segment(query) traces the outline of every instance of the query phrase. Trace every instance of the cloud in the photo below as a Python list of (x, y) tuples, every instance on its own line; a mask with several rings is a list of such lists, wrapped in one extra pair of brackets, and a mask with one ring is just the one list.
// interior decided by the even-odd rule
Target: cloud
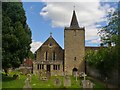
[(96, 39), (86, 40), (86, 43), (85, 41), (86, 46), (100, 46), (101, 41), (100, 38), (94, 38)]
[(104, 9), (102, 10), (101, 11), (102, 7), (100, 10), (100, 4), (98, 1), (97, 3), (98, 0), (95, 1), (97, 2), (74, 2), (73, 3), (71, 2), (67, 3), (69, 2), (52, 2), (54, 3), (50, 2), (46, 3), (46, 6), (41, 10), (40, 15), (41, 15), (45, 18), (47, 18), (51, 19), (52, 23), (52, 26), (55, 27), (60, 27), (69, 26), (70, 20), (71, 20), (73, 7), (75, 5), (76, 7), (75, 8), (77, 15), (78, 20), (81, 26), (88, 26), (100, 21), (101, 21), (101, 18), (106, 14)]
[(95, 39), (94, 39), (89, 42), (92, 43), (96, 44), (100, 42), (101, 42), (99, 38)]
[(30, 50), (34, 53), (43, 43), (39, 41), (35, 41), (33, 40), (31, 44), (30, 43), (31, 49)]
[(92, 0), (95, 2), (46, 2), (46, 6), (42, 8), (41, 12), (40, 13), (41, 16), (46, 19), (46, 18), (51, 20), (52, 25), (53, 29), (55, 27), (62, 27), (69, 26), (70, 22), (71, 22), (72, 14), (72, 10), (74, 9), (73, 7), (75, 4), (75, 7), (77, 18), (79, 22), (79, 26), (83, 27), (84, 25), (85, 29), (85, 35), (86, 40), (91, 40), (97, 38), (99, 38), (98, 33), (97, 35), (98, 31), (98, 26), (100, 26), (102, 25), (98, 23), (105, 21), (106, 23), (107, 19), (105, 17), (108, 11), (110, 11), (110, 9), (114, 10), (114, 8), (110, 8), (109, 4), (106, 4), (103, 6), (102, 7), (99, 0)]

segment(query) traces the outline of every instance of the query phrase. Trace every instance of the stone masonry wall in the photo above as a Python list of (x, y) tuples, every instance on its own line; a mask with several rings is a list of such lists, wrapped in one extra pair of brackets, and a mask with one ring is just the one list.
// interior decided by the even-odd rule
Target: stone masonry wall
[(65, 55), (65, 70), (66, 70), (68, 75), (72, 75), (72, 72), (73, 68), (77, 68), (79, 72), (84, 72), (84, 63), (83, 59), (85, 54), (85, 33), (84, 29), (82, 30), (73, 30), (65, 29), (64, 31), (64, 35), (65, 41), (64, 39), (65, 53), (64, 51)]

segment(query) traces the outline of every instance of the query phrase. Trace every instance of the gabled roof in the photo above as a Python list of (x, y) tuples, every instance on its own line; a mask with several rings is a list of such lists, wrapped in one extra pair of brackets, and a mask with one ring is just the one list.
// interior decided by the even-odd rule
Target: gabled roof
[(62, 50), (62, 48), (50, 34), (50, 37), (37, 49), (36, 52), (44, 46), (49, 46), (50, 42), (51, 43), (61, 48)]

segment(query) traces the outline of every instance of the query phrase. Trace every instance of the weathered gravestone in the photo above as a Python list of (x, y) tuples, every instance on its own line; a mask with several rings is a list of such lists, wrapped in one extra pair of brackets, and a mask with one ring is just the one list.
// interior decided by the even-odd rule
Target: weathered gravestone
[(29, 82), (31, 82), (31, 76), (32, 78), (31, 74), (27, 74), (27, 78), (29, 79)]
[(85, 81), (86, 79), (87, 74), (83, 73), (82, 76), (82, 78), (83, 76)]
[(51, 75), (52, 74), (48, 71), (47, 73), (46, 71), (46, 75), (47, 79), (50, 79)]
[(30, 84), (31, 80), (31, 75), (29, 74), (28, 73), (27, 78), (25, 81), (25, 84), (23, 88), (23, 90), (32, 90), (32, 88)]
[(55, 78), (54, 83), (55, 86), (60, 86), (61, 84), (61, 82), (59, 78)]
[(48, 80), (46, 72), (46, 70), (42, 69), (44, 70), (40, 70), (38, 73), (39, 80), (43, 80), (44, 81)]
[(71, 86), (71, 80), (69, 76), (65, 76), (64, 81), (64, 86)]
[(82, 80), (82, 84), (83, 90), (88, 90), (86, 89), (92, 90), (93, 88), (93, 83), (89, 80)]
[(90, 80), (86, 80), (86, 76), (88, 76), (84, 73), (83, 72), (82, 76), (84, 79), (83, 81), (82, 79), (82, 84), (83, 90), (89, 89), (90, 90), (94, 89), (93, 88), (93, 84)]

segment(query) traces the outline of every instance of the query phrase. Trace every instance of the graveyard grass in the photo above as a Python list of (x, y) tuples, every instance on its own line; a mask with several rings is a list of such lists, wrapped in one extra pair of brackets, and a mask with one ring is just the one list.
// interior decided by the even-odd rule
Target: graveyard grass
[[(33, 88), (82, 88), (82, 85), (81, 87), (80, 83), (82, 79), (82, 78), (77, 80), (76, 82), (76, 78), (72, 76), (71, 77), (71, 86), (67, 87), (64, 87), (64, 86), (63, 82), (64, 78), (63, 76), (53, 76), (47, 81), (42, 81), (38, 79), (38, 76), (32, 75), (31, 83), (30, 83), (32, 87)], [(23, 86), (25, 85), (25, 79), (28, 77), (24, 75), (22, 75), (18, 72), (10, 72), (9, 76), (5, 76), (4, 72), (3, 74), (2, 72), (2, 88), (21, 88), (21, 90), (23, 90)], [(96, 81), (91, 78), (89, 79), (93, 81), (92, 82), (95, 84), (94, 88), (101, 88), (103, 90), (105, 89), (105, 86), (101, 83)], [(61, 81), (61, 86), (55, 86), (54, 83), (56, 77), (60, 79)], [(15, 73), (19, 74), (20, 78), (19, 76), (19, 79), (13, 79), (12, 77), (14, 74)]]

